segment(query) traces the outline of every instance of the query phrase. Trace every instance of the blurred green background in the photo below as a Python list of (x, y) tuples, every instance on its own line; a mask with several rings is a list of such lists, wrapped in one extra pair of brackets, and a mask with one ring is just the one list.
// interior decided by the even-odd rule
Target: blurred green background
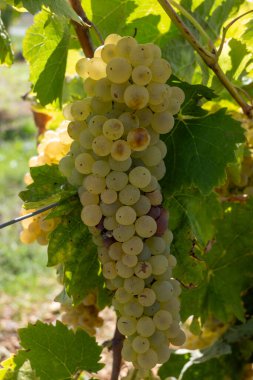
[[(23, 37), (26, 29), (32, 22), (32, 17), (27, 14), (22, 14), (8, 10), (3, 10), (3, 16), (14, 43), (15, 63), (11, 68), (0, 66), (0, 73), (0, 200), (0, 224), (19, 215), (22, 203), (17, 194), (24, 188), (23, 178), (28, 169), (28, 159), (36, 153), (36, 137), (37, 133), (29, 103), (21, 98), (29, 91), (29, 68), (22, 58), (21, 50)], [(8, 351), (12, 352), (18, 344), (15, 337), (17, 328), (25, 325), (29, 321), (33, 321), (39, 318), (50, 320), (56, 311), (49, 307), (57, 291), (55, 271), (46, 267), (47, 258), (46, 253), (46, 248), (37, 244), (25, 245), (18, 240), (21, 227), (18, 223), (0, 230), (0, 360), (8, 355)]]

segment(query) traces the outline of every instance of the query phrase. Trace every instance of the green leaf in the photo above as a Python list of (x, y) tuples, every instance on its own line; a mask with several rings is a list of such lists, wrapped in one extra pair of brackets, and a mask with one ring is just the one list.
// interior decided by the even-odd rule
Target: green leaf
[(158, 374), (160, 376), (161, 380), (165, 380), (169, 377), (171, 377), (178, 378), (184, 365), (187, 363), (190, 358), (190, 354), (188, 353), (183, 355), (176, 354), (172, 354), (168, 361), (162, 365), (159, 369)]
[(8, 0), (8, 3), (12, 5), (20, 7), (21, 6), (22, 6), (27, 9), (30, 13), (34, 14), (40, 11), (41, 10), (43, 6), (49, 8), (51, 12), (52, 12), (59, 16), (69, 18), (79, 23), (82, 23), (82, 20), (80, 18), (70, 5), (68, 1), (66, 0), (56, 0), (58, 1), (52, 0)]
[(89, 372), (95, 372), (103, 367), (98, 363), (102, 349), (97, 344), (94, 338), (90, 337), (87, 333), (82, 330), (77, 330), (76, 333), (68, 329), (68, 327), (57, 321), (56, 326), (43, 323), (39, 321), (34, 325), (29, 324), (27, 328), (20, 329), (19, 334), (21, 341), (21, 345), (24, 350), (19, 351), (21, 355), (30, 361), (32, 367), (41, 380), (60, 380), (73, 378), (80, 370), (85, 370)]
[(73, 298), (74, 303), (80, 303), (82, 300), (91, 290), (98, 289), (99, 306), (102, 307), (109, 303), (108, 293), (104, 287), (104, 281), (100, 271), (100, 266), (97, 255), (96, 248), (93, 242), (90, 234), (87, 228), (83, 223), (80, 217), (81, 211), (80, 202), (69, 214), (61, 218), (61, 222), (51, 234), (48, 249), (48, 266), (53, 266), (63, 264), (64, 268), (64, 282), (68, 295)]
[(236, 317), (240, 320), (244, 321), (244, 310), (241, 298), (241, 293), (249, 288), (252, 282), (253, 252), (253, 201), (251, 200), (246, 204), (231, 204), (229, 203), (224, 205), (224, 215), (222, 219), (216, 221), (216, 237), (211, 249), (202, 255), (201, 259), (206, 268), (203, 274), (202, 280), (195, 288), (184, 289), (182, 296), (182, 314), (183, 320), (190, 315), (200, 316), (203, 322), (210, 314), (223, 322), (228, 322), (231, 318)]
[(11, 41), (8, 33), (5, 27), (0, 14), (0, 64), (5, 64), (9, 66), (13, 63), (14, 56), (13, 53), (11, 46)]
[(167, 145), (168, 151), (165, 161), (167, 172), (162, 182), (162, 186), (168, 193), (172, 193), (184, 187), (196, 186), (204, 195), (210, 193), (213, 188), (220, 185), (225, 181), (226, 175), (225, 169), (228, 164), (236, 161), (235, 152), (237, 144), (244, 141), (244, 134), (239, 122), (236, 121), (226, 114), (225, 110), (221, 109), (215, 113), (202, 117), (185, 120), (177, 120), (173, 129), (169, 135), (163, 138)]
[(25, 208), (27, 209), (38, 208), (71, 196), (72, 195), (76, 194), (76, 189), (70, 186), (67, 182), (66, 178), (62, 176), (57, 165), (47, 165), (36, 167), (30, 168), (30, 172), (33, 180), (33, 183), (27, 186), (27, 189), (23, 191), (19, 194), (20, 198), (25, 202)]
[(240, 79), (241, 76), (246, 75), (247, 71), (247, 67), (252, 61), (252, 53), (248, 51), (247, 46), (246, 44), (236, 40), (232, 38), (229, 42), (230, 52), (229, 54), (231, 59), (231, 69), (225, 74), (230, 78), (236, 80)]
[(183, 191), (174, 193), (173, 195), (166, 198), (165, 203), (166, 208), (168, 208), (169, 212), (175, 212), (174, 210), (176, 207), (178, 213), (186, 217), (191, 228), (194, 236), (197, 240), (204, 248), (208, 242), (213, 238), (215, 230), (214, 224), (214, 220), (221, 216), (221, 206), (215, 193), (212, 193), (207, 196), (203, 196), (199, 191), (195, 190), (188, 189)]
[(44, 106), (54, 101), (58, 101), (61, 104), (62, 93), (65, 73), (70, 33), (69, 25), (65, 19), (49, 14), (47, 12), (43, 11), (36, 15), (34, 23), (27, 31), (25, 38), (24, 37), (23, 50), (24, 56), (30, 65), (30, 79), (33, 85), (33, 90), (37, 95), (39, 102)]

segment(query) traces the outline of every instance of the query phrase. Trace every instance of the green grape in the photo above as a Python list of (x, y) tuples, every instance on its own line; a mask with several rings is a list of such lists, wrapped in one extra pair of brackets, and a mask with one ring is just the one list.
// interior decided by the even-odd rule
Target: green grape
[(156, 233), (157, 227), (156, 221), (151, 217), (147, 215), (143, 215), (137, 219), (135, 223), (135, 227), (136, 231), (139, 236), (144, 238), (148, 238), (152, 236)]
[(104, 189), (106, 190), (102, 191), (101, 196), (101, 200), (106, 204), (112, 204), (112, 203), (116, 202), (117, 198), (117, 192), (115, 190), (109, 189)]
[(114, 171), (112, 171), (107, 175), (106, 180), (106, 186), (110, 189), (117, 191), (120, 191), (127, 185), (128, 181), (128, 176), (126, 173), (122, 172)]
[(128, 317), (123, 316), (125, 317), (121, 317), (118, 319), (117, 326), (121, 334), (128, 336), (134, 334), (136, 330), (136, 319), (132, 317)]
[(151, 176), (150, 171), (146, 168), (142, 166), (138, 166), (136, 167), (130, 171), (129, 176), (129, 182), (134, 186), (135, 186), (140, 189), (145, 187), (149, 184), (151, 180)]
[(128, 226), (119, 225), (119, 227), (115, 228), (113, 231), (113, 236), (118, 242), (122, 242), (122, 243), (127, 241), (134, 235), (135, 231), (134, 225), (126, 225)]
[(103, 126), (103, 134), (110, 140), (116, 140), (120, 138), (123, 134), (124, 130), (124, 127), (121, 121), (117, 119), (110, 119), (106, 121)]
[(150, 277), (152, 273), (152, 267), (150, 263), (149, 262), (139, 261), (135, 268), (135, 275), (140, 278), (145, 279)]
[(143, 86), (147, 85), (151, 80), (152, 78), (152, 71), (147, 66), (141, 65), (135, 67), (132, 72), (132, 79), (135, 84)]
[[(155, 329), (155, 325), (151, 317), (144, 316), (140, 318), (137, 323), (136, 328), (137, 333), (144, 337), (148, 337), (147, 338), (154, 334), (156, 327)], [(152, 365), (151, 369), (153, 367)]]
[(138, 300), (141, 305), (145, 307), (149, 307), (153, 305), (155, 303), (156, 299), (156, 295), (154, 291), (152, 289), (148, 288), (144, 288), (144, 289), (138, 296)]
[(159, 58), (161, 59), (155, 59), (150, 66), (150, 68), (152, 75), (152, 80), (155, 82), (162, 83), (166, 83), (170, 76), (172, 72), (170, 64), (165, 59)]
[(88, 226), (96, 226), (100, 221), (102, 217), (102, 214), (101, 209), (98, 205), (92, 204), (93, 205), (88, 205), (83, 207), (81, 214), (81, 218), (84, 224), (85, 224)]
[(113, 142), (111, 150), (111, 155), (114, 160), (119, 161), (125, 161), (130, 158), (131, 153), (131, 149), (129, 145), (126, 141), (122, 140), (118, 140)]
[(99, 176), (104, 177), (110, 172), (110, 167), (108, 161), (102, 160), (98, 160), (94, 162), (92, 166), (92, 173)]
[(123, 311), (124, 315), (131, 317), (138, 318), (142, 316), (143, 312), (143, 307), (136, 299), (132, 299), (132, 300), (124, 304), (124, 306)]
[(137, 110), (144, 108), (148, 104), (149, 100), (149, 93), (147, 89), (143, 86), (138, 85), (136, 84), (132, 84), (134, 85), (129, 85), (126, 89), (124, 93), (124, 99), (127, 106), (132, 109)]
[(109, 63), (112, 58), (116, 57), (116, 48), (115, 44), (107, 44), (103, 46), (101, 50), (101, 57), (105, 63)]
[(80, 201), (83, 206), (95, 204), (98, 204), (99, 202), (99, 196), (97, 194), (93, 194), (88, 191), (84, 191), (80, 196)]
[(102, 135), (98, 135), (100, 136), (95, 137), (93, 141), (92, 142), (92, 146), (93, 152), (99, 156), (103, 156), (102, 157), (106, 156), (111, 153), (110, 152), (112, 147), (112, 141)]
[(132, 346), (135, 352), (139, 354), (146, 352), (150, 347), (150, 344), (148, 339), (144, 337), (140, 336), (136, 336), (133, 341), (132, 344)]
[(122, 250), (128, 255), (137, 255), (142, 251), (143, 247), (143, 243), (142, 239), (137, 236), (133, 236), (128, 240), (122, 243)]
[(86, 153), (82, 153), (78, 155), (75, 160), (75, 167), (77, 171), (83, 174), (87, 174), (91, 173), (92, 169), (92, 166), (94, 163), (95, 162), (93, 158), (90, 154)]
[(136, 41), (133, 37), (129, 36), (125, 36), (127, 37), (123, 37), (117, 42), (116, 49), (116, 54), (121, 57), (127, 58), (128, 59), (131, 52), (133, 48), (134, 48), (137, 46), (137, 42)]
[(140, 44), (133, 48), (132, 47), (129, 57), (130, 61), (133, 66), (143, 65), (150, 66), (150, 65), (152, 62), (154, 57), (154, 53), (152, 47), (148, 44)]
[(84, 180), (84, 185), (85, 187), (90, 193), (95, 194), (101, 194), (105, 189), (106, 184), (105, 179), (105, 178), (92, 174), (89, 174)]
[(119, 224), (124, 225), (131, 225), (135, 222), (136, 218), (136, 213), (134, 209), (132, 207), (128, 206), (123, 206), (119, 208), (116, 213), (116, 219)]
[(108, 78), (112, 83), (116, 83), (118, 84), (126, 82), (130, 78), (132, 70), (131, 66), (128, 61), (127, 59), (120, 57), (115, 57), (117, 58), (112, 58), (106, 67), (106, 73)]

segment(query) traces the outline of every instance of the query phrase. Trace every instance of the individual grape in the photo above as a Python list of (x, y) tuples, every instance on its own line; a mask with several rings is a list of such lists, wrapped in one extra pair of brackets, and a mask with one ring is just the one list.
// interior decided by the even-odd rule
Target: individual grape
[(167, 258), (163, 255), (155, 255), (157, 256), (152, 256), (149, 260), (150, 263), (152, 267), (152, 273), (155, 275), (160, 275), (164, 273), (167, 270), (168, 266), (168, 262)]
[(136, 116), (138, 117), (140, 126), (142, 127), (146, 127), (150, 125), (153, 116), (153, 112), (148, 108), (143, 108), (141, 109), (136, 111)]
[(109, 189), (105, 189), (101, 194), (101, 200), (106, 204), (111, 204), (115, 202), (116, 202), (117, 198), (117, 192), (115, 190)]
[(150, 345), (149, 340), (146, 338), (141, 336), (137, 336), (133, 339), (132, 346), (133, 348), (136, 353), (140, 354), (145, 352), (149, 349)]
[(106, 78), (101, 78), (96, 82), (94, 90), (95, 94), (95, 96), (99, 98), (103, 101), (109, 101), (112, 99), (111, 96), (111, 82)]
[(110, 189), (117, 191), (120, 191), (127, 185), (128, 181), (128, 176), (126, 173), (122, 172), (114, 171), (112, 171), (107, 175), (106, 180), (106, 186)]
[(128, 81), (131, 75), (132, 69), (127, 59), (119, 57), (115, 57), (110, 60), (106, 67), (106, 73), (108, 78), (111, 82), (119, 84)]
[(144, 288), (144, 289), (138, 296), (138, 300), (141, 305), (145, 307), (149, 307), (154, 304), (154, 303), (156, 300), (156, 295), (154, 291), (152, 289), (148, 288)]
[(108, 253), (108, 250), (104, 247), (98, 247), (97, 251), (98, 253), (98, 257), (101, 263), (103, 264), (107, 262), (111, 261), (111, 259)]
[(77, 171), (83, 174), (87, 174), (91, 173), (92, 169), (92, 166), (94, 163), (95, 162), (93, 158), (90, 154), (86, 153), (82, 153), (78, 155), (75, 160), (75, 167)]
[(143, 243), (142, 239), (137, 236), (133, 236), (128, 240), (122, 243), (122, 250), (128, 255), (137, 255), (142, 251), (143, 247)]
[(178, 87), (174, 86), (172, 87), (171, 88), (171, 96), (172, 98), (176, 98), (180, 104), (180, 105), (184, 102), (185, 98), (185, 95), (182, 89)]
[(127, 106), (132, 109), (137, 110), (141, 109), (145, 107), (149, 101), (149, 94), (148, 90), (144, 87), (139, 85), (134, 84), (128, 86), (124, 93), (124, 99)]
[(84, 84), (84, 89), (87, 95), (91, 97), (95, 95), (95, 87), (96, 81), (93, 79), (89, 77), (85, 79)]
[(81, 58), (81, 59), (77, 61), (76, 66), (76, 71), (79, 76), (83, 78), (85, 78), (87, 77), (87, 73), (89, 64), (89, 58)]
[[(137, 333), (144, 337), (149, 337), (154, 334), (155, 330), (155, 325), (151, 317), (144, 316), (140, 318), (137, 323), (136, 328)], [(153, 367), (152, 365), (151, 369)]]
[[(166, 108), (167, 111), (172, 115), (174, 115), (178, 113), (180, 109), (180, 104), (178, 100), (176, 99), (170, 99), (168, 102), (168, 104)], [(162, 109), (161, 111), (163, 111)]]
[(161, 158), (164, 159), (167, 153), (167, 147), (165, 143), (163, 142), (165, 141), (159, 140), (156, 145), (156, 147), (158, 147), (161, 153)]
[(70, 112), (75, 121), (84, 121), (89, 115), (91, 111), (91, 106), (90, 99), (88, 98), (78, 101), (74, 101), (76, 102), (72, 103)]
[(113, 232), (113, 236), (118, 242), (122, 242), (122, 243), (127, 241), (134, 235), (135, 231), (134, 225), (130, 225), (126, 226), (120, 225), (120, 226), (114, 229)]
[(88, 226), (96, 226), (100, 221), (102, 217), (102, 213), (101, 208), (97, 205), (91, 204), (93, 205), (88, 205), (83, 207), (81, 214), (81, 218), (84, 224), (85, 224)]
[(149, 171), (149, 170), (142, 166), (138, 166), (136, 167), (130, 171), (129, 176), (129, 182), (134, 186), (141, 189), (145, 187), (150, 183), (151, 179), (151, 175)]
[(152, 267), (150, 263), (149, 262), (145, 262), (139, 261), (135, 268), (135, 275), (140, 278), (145, 279), (151, 276), (152, 272)]
[(153, 349), (149, 349), (149, 350), (142, 354), (139, 354), (137, 360), (139, 366), (143, 369), (150, 369), (154, 367), (158, 362), (158, 358), (157, 354)]
[(115, 45), (122, 37), (120, 35), (116, 34), (111, 34), (109, 35), (105, 38), (104, 45), (110, 44), (114, 44)]
[(162, 345), (156, 348), (156, 352), (158, 356), (158, 363), (161, 364), (162, 364), (168, 361), (170, 357), (171, 353), (171, 350), (170, 350), (168, 345)]
[(116, 268), (117, 274), (121, 277), (125, 279), (128, 279), (132, 277), (134, 272), (133, 268), (128, 266), (129, 265), (124, 264), (120, 259), (116, 264)]
[(132, 185), (131, 184), (127, 184), (119, 193), (119, 200), (122, 204), (130, 206), (135, 204), (140, 198), (140, 190)]
[(169, 281), (156, 281), (152, 286), (152, 288), (154, 291), (159, 302), (167, 302), (172, 297), (173, 291), (173, 287)]
[(70, 176), (67, 177), (68, 182), (73, 186), (75, 186), (77, 187), (82, 185), (83, 179), (83, 175), (80, 173), (74, 168), (71, 173)]
[(170, 64), (165, 59), (159, 58), (161, 59), (155, 59), (150, 66), (150, 68), (152, 75), (152, 80), (155, 82), (162, 83), (166, 83), (170, 76), (172, 72)]
[(143, 306), (135, 299), (133, 299), (125, 304), (124, 303), (123, 311), (124, 315), (131, 317), (138, 318), (143, 314)]
[(161, 237), (154, 236), (152, 237), (147, 239), (145, 243), (146, 243), (152, 252), (153, 255), (159, 255), (163, 253), (166, 247), (166, 243), (164, 239)]
[(132, 160), (131, 157), (130, 157), (123, 161), (118, 161), (111, 157), (109, 157), (109, 163), (111, 170), (115, 171), (124, 172), (129, 170), (132, 164)]
[(103, 264), (103, 274), (106, 279), (114, 279), (117, 275), (116, 266), (114, 261), (109, 261)]
[(133, 295), (137, 295), (141, 293), (143, 290), (145, 286), (145, 284), (144, 280), (135, 276), (131, 276), (130, 278), (125, 279), (124, 283), (124, 287), (129, 293)]
[(84, 180), (84, 185), (85, 187), (90, 193), (95, 194), (101, 194), (105, 189), (106, 183), (105, 178), (96, 175), (90, 174), (92, 175), (88, 175)]
[(87, 125), (85, 121), (73, 121), (68, 124), (67, 130), (70, 137), (75, 140), (78, 140), (81, 133), (86, 127), (87, 129)]
[(144, 261), (148, 260), (151, 256), (151, 252), (150, 250), (146, 244), (143, 244), (143, 249), (139, 255), (139, 257), (138, 257), (140, 261)]
[(94, 97), (96, 96), (92, 97), (91, 104), (92, 113), (95, 114), (105, 114), (111, 110), (111, 101), (104, 101), (98, 97)]
[(151, 122), (152, 128), (158, 133), (163, 134), (168, 133), (170, 132), (174, 125), (174, 119), (173, 117), (169, 112), (165, 111), (163, 112), (155, 113)]
[(115, 293), (115, 297), (119, 302), (124, 304), (128, 302), (132, 299), (132, 295), (127, 292), (123, 287), (119, 287), (116, 291)]
[(136, 218), (136, 213), (134, 209), (129, 206), (123, 206), (119, 208), (116, 213), (116, 220), (119, 224), (124, 225), (131, 225), (135, 222)]
[(101, 58), (101, 54), (102, 46), (99, 46), (99, 47), (95, 49), (94, 53), (94, 57), (99, 58)]
[(147, 215), (145, 215), (138, 218), (135, 223), (135, 227), (136, 231), (139, 236), (144, 238), (148, 238), (152, 236), (156, 233), (157, 227), (156, 221), (151, 217)]
[(147, 90), (149, 94), (149, 104), (156, 105), (158, 105), (162, 103), (165, 95), (166, 95), (166, 88), (164, 84), (156, 83), (152, 82), (147, 86)]
[(59, 162), (59, 169), (62, 174), (67, 177), (71, 175), (73, 169), (75, 164), (72, 157), (70, 156), (64, 156)]
[(151, 70), (147, 66), (141, 65), (135, 67), (132, 72), (132, 79), (135, 84), (143, 86), (147, 85), (151, 80), (152, 78), (152, 74)]
[(151, 208), (151, 204), (149, 198), (143, 195), (140, 195), (140, 197), (138, 201), (133, 205), (134, 210), (135, 209), (137, 216), (141, 216), (145, 215), (149, 212)]
[(183, 330), (179, 330), (179, 331), (178, 335), (174, 338), (170, 338), (170, 342), (175, 346), (180, 346), (184, 344), (186, 339), (186, 336)]
[(124, 93), (126, 89), (130, 84), (129, 82), (124, 82), (126, 83), (119, 83), (121, 84), (116, 83), (112, 83), (111, 86), (111, 96), (112, 100), (117, 102), (120, 103), (124, 103)]
[(130, 158), (131, 153), (131, 149), (127, 142), (123, 140), (116, 140), (118, 141), (114, 141), (111, 148), (111, 155), (114, 160), (119, 161), (125, 161), (129, 158)]
[(161, 153), (159, 149), (155, 146), (151, 146), (146, 149), (141, 158), (145, 165), (149, 167), (152, 166), (156, 166), (161, 160)]
[(119, 260), (121, 259), (124, 252), (123, 252), (122, 248), (122, 244), (118, 242), (114, 242), (116, 243), (111, 244), (108, 252), (110, 257), (114, 260)]
[(110, 172), (110, 167), (108, 161), (102, 160), (98, 160), (94, 162), (92, 166), (92, 173), (99, 176), (104, 177)]
[(116, 48), (115, 44), (107, 44), (103, 46), (101, 50), (101, 57), (105, 63), (109, 63), (112, 58), (116, 57)]
[(111, 204), (107, 204), (102, 201), (101, 203), (100, 201), (100, 205), (103, 215), (107, 217), (114, 216), (117, 210), (120, 206), (120, 203), (117, 201)]
[(157, 180), (154, 176), (151, 176), (151, 180), (149, 184), (141, 190), (144, 192), (148, 192), (146, 193), (152, 192), (160, 188), (160, 186)]
[(81, 146), (84, 148), (89, 150), (92, 149), (92, 145), (94, 138), (94, 137), (91, 133), (89, 129), (84, 129), (86, 130), (82, 131), (79, 137), (79, 141)]
[[(150, 201), (151, 205), (153, 206), (157, 206), (161, 204), (163, 199), (162, 196), (161, 191), (158, 189), (152, 192), (148, 193), (147, 192), (147, 196)], [(166, 224), (167, 222), (167, 218), (165, 222)], [(161, 214), (160, 217), (158, 218), (161, 218)], [(162, 235), (164, 232), (163, 230)]]
[(133, 113), (129, 112), (124, 112), (119, 116), (119, 120), (121, 120), (124, 126), (124, 136), (127, 136), (128, 132), (134, 128), (138, 128), (139, 126), (139, 120), (137, 116)]
[(102, 134), (103, 132), (103, 124), (105, 123), (107, 119), (105, 116), (101, 115), (94, 115), (89, 121), (88, 126), (89, 130), (94, 137), (96, 137)]
[(129, 57), (130, 61), (133, 66), (143, 65), (150, 66), (153, 60), (154, 54), (152, 47), (148, 44), (139, 44), (131, 50)]
[(106, 121), (103, 126), (103, 134), (110, 140), (116, 140), (120, 138), (123, 134), (124, 130), (124, 127), (121, 121), (117, 119), (110, 119)]
[(117, 326), (121, 334), (128, 336), (134, 334), (136, 330), (136, 319), (131, 317), (121, 317), (118, 319)]
[(160, 310), (154, 315), (153, 320), (153, 321), (155, 325), (158, 330), (167, 330), (172, 322), (172, 317), (170, 313), (168, 311), (164, 310)]
[(87, 73), (90, 77), (91, 79), (98, 80), (103, 78), (106, 77), (106, 65), (100, 58), (94, 57), (95, 58), (91, 58), (87, 63)]
[(99, 196), (97, 194), (93, 194), (88, 191), (84, 191), (80, 196), (80, 201), (83, 206), (85, 206), (93, 204), (98, 204), (99, 202)]
[(130, 255), (124, 254), (126, 255), (123, 255), (122, 259), (122, 263), (125, 265), (129, 266), (130, 268), (135, 267), (138, 261), (138, 258), (134, 255)]
[(133, 48), (134, 48), (138, 45), (137, 44), (136, 40), (132, 37), (130, 36), (125, 36), (127, 37), (123, 37), (117, 42), (116, 47), (116, 54), (121, 57), (128, 58)]
[(102, 135), (98, 135), (100, 136), (95, 137), (92, 143), (92, 146), (93, 152), (99, 156), (106, 156), (111, 153), (110, 152), (112, 147), (112, 141)]
[(127, 137), (127, 141), (131, 149), (135, 151), (141, 151), (146, 150), (150, 142), (150, 136), (147, 130), (143, 128), (135, 128), (137, 129), (133, 129), (128, 133)]
[(164, 162), (163, 160), (157, 165), (149, 168), (149, 169), (152, 175), (155, 176), (158, 181), (162, 179), (164, 176), (166, 172), (166, 167)]
[(179, 335), (180, 331), (180, 327), (178, 322), (177, 321), (173, 321), (170, 325), (166, 332), (166, 334), (170, 341), (170, 338), (174, 338)]

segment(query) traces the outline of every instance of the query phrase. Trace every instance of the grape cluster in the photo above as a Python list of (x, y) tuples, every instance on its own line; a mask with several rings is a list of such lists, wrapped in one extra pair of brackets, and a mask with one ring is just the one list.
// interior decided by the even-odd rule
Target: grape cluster
[(158, 181), (162, 179), (166, 170), (163, 160), (167, 152), (165, 143), (160, 139), (160, 135), (170, 132), (174, 124), (173, 115), (178, 112), (184, 99), (184, 93), (180, 88), (169, 86), (166, 82), (172, 73), (169, 63), (162, 58), (160, 48), (153, 44), (140, 44), (132, 37), (123, 37), (113, 34), (107, 37), (104, 45), (96, 50), (94, 58), (90, 59), (82, 58), (76, 65), (77, 72), (84, 80), (84, 87), (89, 97), (65, 106), (64, 115), (69, 122), (68, 129), (69, 135), (74, 141), (71, 146), (69, 154), (60, 161), (59, 167), (70, 183), (79, 187), (80, 200), (83, 206), (81, 218), (88, 227), (98, 248), (98, 253), (107, 287), (114, 292), (113, 305), (119, 314), (118, 329), (125, 337), (122, 353), (124, 360), (133, 362), (136, 368), (151, 369), (158, 363), (164, 363), (170, 356), (169, 344), (181, 345), (186, 337), (180, 327), (180, 303), (178, 299), (181, 290), (178, 281), (172, 278), (172, 269), (176, 264), (176, 259), (170, 252), (170, 245), (173, 237), (171, 231), (167, 228), (168, 216), (162, 205), (162, 195)]
[(61, 307), (61, 311), (63, 312), (62, 317), (62, 322), (76, 329), (79, 327), (83, 329), (90, 335), (95, 335), (96, 331), (96, 327), (101, 327), (103, 324), (103, 319), (98, 316), (99, 310), (96, 304), (97, 302), (97, 298), (95, 293), (90, 293), (85, 297), (81, 303), (76, 306), (72, 306), (71, 304), (63, 304)]
[[(36, 241), (41, 245), (47, 245), (49, 241), (49, 234), (56, 228), (60, 221), (60, 218), (56, 218), (46, 219), (46, 218), (49, 213), (49, 210), (38, 215), (26, 219), (21, 222), (22, 228), (23, 228), (20, 234), (20, 241), (25, 244), (30, 244)], [(25, 215), (36, 210), (27, 210), (21, 209), (21, 215)]]
[[(55, 131), (51, 130), (47, 130), (37, 147), (38, 155), (31, 157), (29, 161), (29, 166), (34, 167), (49, 164), (57, 164), (61, 158), (65, 156), (69, 150), (72, 140), (69, 136), (67, 129), (68, 124), (65, 120)], [(20, 234), (20, 241), (25, 244), (30, 244), (36, 241), (41, 245), (47, 245), (49, 240), (49, 235), (56, 227), (61, 222), (59, 218), (46, 219), (50, 211), (45, 212), (24, 220), (21, 223), (23, 229)], [(30, 173), (25, 173), (24, 182), (28, 185), (32, 183), (33, 181)], [(25, 215), (36, 210), (26, 210), (22, 208), (21, 211), (21, 215)]]

